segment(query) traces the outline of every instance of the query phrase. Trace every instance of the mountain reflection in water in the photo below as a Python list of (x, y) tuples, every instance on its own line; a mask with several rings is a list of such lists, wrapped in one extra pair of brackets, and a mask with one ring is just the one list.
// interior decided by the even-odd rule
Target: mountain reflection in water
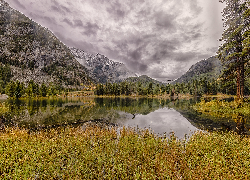
[(32, 99), (26, 100), (8, 100), (4, 103), (9, 107), (9, 112), (4, 115), (4, 123), (9, 126), (14, 125), (22, 126), (27, 128), (36, 129), (56, 127), (63, 125), (81, 125), (88, 121), (105, 123), (105, 124), (143, 128), (150, 128), (154, 133), (163, 135), (165, 132), (167, 136), (173, 131), (177, 137), (182, 138), (186, 134), (188, 135), (196, 130), (221, 131), (233, 130), (237, 132), (240, 130), (249, 132), (249, 117), (243, 117), (244, 121), (236, 122), (232, 119), (220, 119), (199, 113), (192, 109), (192, 105), (199, 101), (199, 99), (168, 99), (146, 98), (99, 98), (83, 97), (81, 98), (66, 98), (50, 99), (36, 100)]

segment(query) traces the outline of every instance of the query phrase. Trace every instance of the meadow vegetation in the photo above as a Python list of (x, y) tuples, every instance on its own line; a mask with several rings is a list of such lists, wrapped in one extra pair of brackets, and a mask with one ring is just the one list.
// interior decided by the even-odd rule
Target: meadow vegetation
[(142, 130), (127, 128), (102, 127), (89, 125), (75, 128), (69, 127), (32, 132), (24, 129), (12, 128), (8, 128), (0, 133), (0, 175), (1, 179), (248, 179), (250, 176), (250, 155), (249, 150), (250, 146), (250, 142), (249, 138), (239, 136), (233, 133), (205, 132), (198, 132), (193, 135), (187, 140), (179, 140), (173, 135), (169, 138), (156, 136), (148, 130)]
[(239, 116), (250, 116), (250, 105), (249, 100), (236, 100), (232, 101), (218, 100), (218, 99), (210, 101), (206, 101), (203, 99), (202, 98), (201, 102), (197, 103), (193, 106), (194, 109), (205, 114), (211, 115), (217, 117), (221, 117), (232, 118), (236, 118)]
[(5, 102), (0, 102), (0, 116), (4, 115), (5, 113), (9, 112), (9, 109)]

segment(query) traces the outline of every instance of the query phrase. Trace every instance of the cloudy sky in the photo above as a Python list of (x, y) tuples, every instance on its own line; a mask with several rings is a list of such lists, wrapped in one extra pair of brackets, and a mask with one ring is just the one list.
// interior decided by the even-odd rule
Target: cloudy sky
[(221, 12), (224, 6), (217, 0), (114, 0), (41, 0), (6, 0), (10, 5), (35, 21), (51, 30), (62, 42), (71, 47), (75, 47), (94, 54), (99, 53), (105, 55), (110, 59), (124, 63), (131, 70), (139, 74), (145, 74), (161, 81), (178, 78), (188, 70), (192, 64), (215, 55), (219, 44), (218, 40), (221, 36), (223, 29)]

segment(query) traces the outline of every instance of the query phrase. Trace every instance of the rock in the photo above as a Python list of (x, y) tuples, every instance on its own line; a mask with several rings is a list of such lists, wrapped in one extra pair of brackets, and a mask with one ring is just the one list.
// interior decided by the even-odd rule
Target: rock
[(0, 94), (0, 99), (3, 100), (8, 99), (8, 95), (4, 94)]

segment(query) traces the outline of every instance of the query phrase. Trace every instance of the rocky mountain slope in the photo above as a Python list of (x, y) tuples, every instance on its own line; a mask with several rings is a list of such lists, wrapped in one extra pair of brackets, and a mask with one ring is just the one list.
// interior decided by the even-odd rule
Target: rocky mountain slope
[(200, 61), (193, 65), (191, 67), (186, 73), (179, 78), (173, 82), (173, 84), (178, 83), (182, 83), (182, 82), (186, 83), (192, 80), (193, 79), (197, 79), (205, 77), (209, 80), (210, 79), (217, 79), (221, 73), (223, 69), (223, 67), (220, 61), (214, 56), (211, 57), (205, 60)]
[(76, 87), (83, 87), (92, 83), (92, 79), (87, 74), (87, 69), (76, 60), (68, 47), (61, 42), (52, 32), (31, 20), (21, 13), (13, 9), (5, 1), (1, 0), (0, 1), (0, 65), (10, 65), (12, 73), (12, 80), (18, 80), (27, 84), (32, 79), (37, 83), (41, 84), (42, 82), (49, 83), (51, 82), (60, 84), (65, 87), (75, 88)]
[(129, 77), (136, 77), (138, 76), (134, 73), (128, 70), (124, 64), (119, 62), (115, 62), (100, 54), (99, 53), (95, 55), (87, 53), (85, 51), (74, 48), (70, 48), (72, 53), (78, 61), (79, 63), (83, 65), (88, 69), (89, 73), (90, 76), (98, 82), (101, 83), (111, 82), (112, 83), (117, 82), (121, 82), (121, 81), (126, 79)]

